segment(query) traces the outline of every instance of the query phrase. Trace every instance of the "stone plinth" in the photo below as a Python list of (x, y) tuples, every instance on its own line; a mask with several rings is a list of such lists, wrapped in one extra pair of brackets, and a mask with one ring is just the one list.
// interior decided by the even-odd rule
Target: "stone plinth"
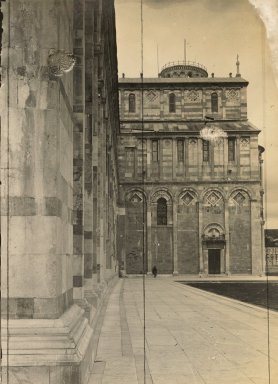
[[(88, 372), (88, 367), (91, 355), (92, 345), (92, 328), (89, 326), (88, 321), (84, 316), (84, 310), (76, 305), (72, 305), (60, 318), (48, 320), (42, 319), (25, 319), (9, 320), (8, 325), (6, 320), (2, 320), (2, 340), (3, 356), (2, 365), (4, 373), (3, 378), (3, 384), (14, 384), (26, 380), (30, 384), (36, 383), (59, 384), (65, 382), (69, 384), (86, 383)], [(8, 372), (8, 376), (9, 380), (7, 382), (7, 362), (9, 367)], [(7, 330), (9, 336), (7, 340)], [(7, 358), (7, 349), (8, 351), (8, 361)]]

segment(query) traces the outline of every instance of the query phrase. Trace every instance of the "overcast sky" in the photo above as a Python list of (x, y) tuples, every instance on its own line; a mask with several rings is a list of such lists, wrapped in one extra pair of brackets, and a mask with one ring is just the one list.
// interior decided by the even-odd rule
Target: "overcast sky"
[[(278, 187), (278, 172), (275, 167), (278, 162), (278, 137), (276, 125), (278, 121), (278, 93), (276, 87), (263, 24), (248, 0), (143, 0), (143, 21), (144, 47), (143, 51), (144, 77), (156, 77), (158, 72), (158, 62), (160, 68), (169, 61), (184, 60), (184, 38), (187, 42), (186, 59), (192, 61), (197, 61), (207, 67), (209, 75), (214, 72), (216, 76), (228, 76), (231, 71), (234, 77), (236, 70), (236, 57), (239, 53), (240, 69), (242, 77), (249, 81), (248, 92), (248, 119), (262, 131), (259, 137), (259, 143), (265, 147), (264, 163), (266, 180), (266, 228), (278, 228), (278, 203), (276, 198)], [(125, 73), (126, 77), (138, 77), (141, 71), (141, 43), (140, 0), (116, 0), (117, 43), (118, 47), (118, 65), (119, 75)]]

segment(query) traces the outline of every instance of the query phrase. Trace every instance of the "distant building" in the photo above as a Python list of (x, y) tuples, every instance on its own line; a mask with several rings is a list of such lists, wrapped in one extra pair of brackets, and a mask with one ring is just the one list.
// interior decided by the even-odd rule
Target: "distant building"
[[(258, 147), (258, 136), (260, 131), (249, 122), (247, 116), (247, 90), (248, 82), (241, 77), (238, 63), (236, 77), (209, 77), (205, 67), (197, 63), (179, 62), (165, 65), (157, 78), (128, 78), (124, 76), (119, 80), (120, 130), (118, 145), (121, 215), (118, 219), (120, 236), (118, 245), (122, 260), (122, 268), (129, 274), (136, 274), (145, 271), (151, 272), (152, 266), (156, 265), (160, 274), (260, 274), (264, 271), (263, 246), (262, 167), (262, 147)], [(200, 134), (205, 127), (223, 131), (227, 135), (216, 144), (203, 139)]]
[(278, 273), (278, 229), (265, 229), (265, 244), (266, 266), (266, 270), (267, 274), (272, 275), (277, 275)]

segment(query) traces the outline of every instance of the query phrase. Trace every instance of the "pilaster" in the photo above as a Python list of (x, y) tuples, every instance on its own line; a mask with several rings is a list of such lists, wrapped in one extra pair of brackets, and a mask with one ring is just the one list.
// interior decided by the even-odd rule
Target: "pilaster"
[(251, 244), (252, 266), (252, 274), (254, 275), (258, 275), (262, 273), (263, 272), (263, 268), (262, 261), (263, 258), (261, 254), (262, 249), (261, 240), (261, 233), (260, 210), (260, 202), (257, 200), (251, 200), (251, 229), (250, 227), (251, 235)]
[(202, 238), (203, 220), (202, 204), (200, 201), (198, 205), (199, 224), (199, 231), (198, 235), (199, 243), (199, 273), (202, 274), (204, 273), (204, 268), (203, 249)]
[(147, 231), (146, 237), (147, 241), (147, 249), (148, 271), (146, 272), (151, 273), (153, 265), (152, 254), (152, 249), (151, 238), (152, 240), (151, 231), (151, 225), (152, 227), (151, 219), (152, 221), (151, 212), (151, 203), (146, 202), (148, 203), (146, 204), (147, 208), (147, 221), (146, 225)]
[(228, 276), (230, 273), (230, 237), (229, 218), (229, 212), (228, 201), (226, 201), (225, 206), (225, 218), (224, 216), (225, 224), (225, 238), (226, 242), (224, 251), (225, 255), (225, 271), (224, 271)]
[(177, 226), (178, 222), (177, 215), (177, 203), (174, 199), (173, 202), (173, 274), (176, 275), (178, 274), (178, 262), (177, 243), (177, 236), (178, 230)]

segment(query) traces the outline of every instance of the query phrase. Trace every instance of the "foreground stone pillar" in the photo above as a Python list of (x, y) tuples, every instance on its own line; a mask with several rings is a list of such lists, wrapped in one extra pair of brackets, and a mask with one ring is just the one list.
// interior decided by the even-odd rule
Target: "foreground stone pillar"
[(2, 57), (4, 72), (3, 80), (4, 86), (1, 90), (1, 138), (1, 177), (4, 193), (1, 200), (2, 248), (1, 272), (2, 304), (2, 325), (1, 334), (3, 355), (2, 366), (2, 382), (10, 384), (25, 382), (32, 383), (86, 383), (90, 364), (83, 361), (89, 360), (92, 331), (82, 309), (73, 304), (72, 237), (73, 180), (72, 175), (73, 144), (72, 139), (73, 120), (72, 113), (72, 72), (58, 78), (49, 72), (48, 59), (50, 49), (72, 50), (72, 36), (68, 33), (73, 12), (71, 0), (25, 1), (11, 0), (1, 5), (4, 15), (4, 33)]

